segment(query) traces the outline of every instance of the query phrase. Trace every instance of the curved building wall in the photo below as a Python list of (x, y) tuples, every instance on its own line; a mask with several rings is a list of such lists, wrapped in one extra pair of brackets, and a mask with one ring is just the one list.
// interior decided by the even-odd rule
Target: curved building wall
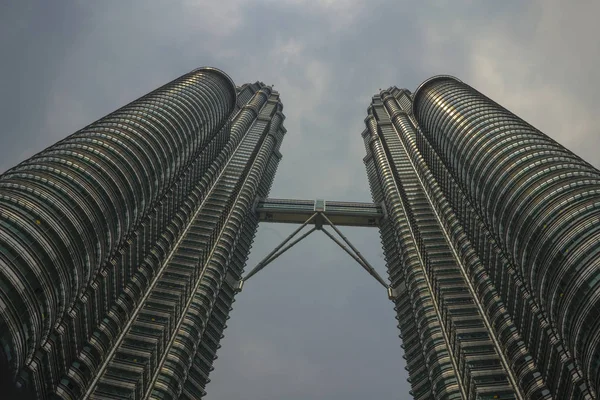
[[(532, 362), (538, 368), (550, 391), (557, 398), (583, 398), (586, 386), (581, 375), (577, 369), (566, 367), (574, 365), (571, 354), (566, 351), (557, 331), (552, 326), (536, 300), (525, 286), (515, 267), (506, 257), (472, 205), (424, 136), (419, 132), (417, 139), (418, 151), (422, 154), (438, 185), (451, 205), (459, 224), (452, 223), (452, 219), (447, 220), (453, 232), (463, 230), (478, 256), (470, 260), (480, 259), (485, 270), (483, 274), (476, 269), (470, 270), (479, 285), (483, 284), (485, 275), (494, 283), (489, 286), (484, 284), (481, 299), (486, 305), (486, 309), (494, 315), (494, 324), (500, 341), (506, 344), (507, 353), (511, 358), (517, 356), (514, 365), (515, 372), (522, 374)], [(503, 322), (495, 316), (510, 314), (512, 322), (507, 320)], [(498, 303), (496, 295), (489, 296), (495, 291), (503, 303)], [(462, 250), (465, 246), (458, 245)]]
[[(539, 372), (528, 353), (522, 351), (523, 341), (510, 317), (507, 307), (497, 301), (501, 295), (492, 283), (492, 277), (485, 269), (488, 259), (483, 258), (485, 253), (477, 254), (474, 244), (479, 244), (484, 236), (480, 234), (469, 237), (466, 233), (472, 224), (460, 223), (450, 204), (457, 204), (455, 196), (446, 196), (442, 190), (441, 180), (435, 179), (432, 169), (439, 170), (439, 165), (428, 162), (417, 143), (422, 142), (422, 134), (415, 129), (414, 121), (406, 111), (411, 112), (407, 93), (395, 89), (390, 91), (390, 95), (384, 96), (388, 113), (395, 116), (392, 119), (400, 140), (406, 148), (415, 172), (426, 193), (434, 215), (439, 222), (439, 231), (446, 240), (455, 257), (456, 272), (463, 276), (466, 283), (462, 290), (463, 296), (467, 293), (471, 294), (473, 303), (479, 311), (483, 323), (499, 358), (494, 362), (488, 357), (490, 372), (484, 373), (486, 366), (480, 362), (481, 353), (467, 362), (473, 374), (477, 376), (476, 380), (493, 381), (484, 375), (497, 373), (497, 366), (502, 365), (511, 384), (516, 390), (521, 392), (518, 396), (542, 399), (551, 399), (550, 392)], [(458, 289), (457, 285), (441, 285), (436, 291), (440, 299), (451, 297), (450, 305), (456, 301), (455, 294)], [(471, 346), (469, 338), (473, 331), (465, 335), (464, 330), (460, 336), (460, 346)], [(424, 243), (435, 242), (435, 231), (429, 228)], [(490, 392), (499, 395), (497, 385), (500, 379), (495, 379)], [(438, 253), (433, 264), (442, 265), (443, 260)], [(477, 335), (477, 343), (481, 344), (481, 335)]]
[(587, 382), (597, 394), (600, 385), (600, 263), (600, 172), (541, 132), (467, 85), (451, 77), (437, 77), (425, 82), (414, 94), (413, 112), (425, 137), (466, 196), (509, 260), (516, 268), (516, 277), (534, 297), (566, 343), (567, 351), (573, 355)]
[[(14, 373), (32, 358), (34, 351), (68, 315), (103, 265), (116, 254), (119, 247), (142, 222), (150, 217), (148, 236), (161, 222), (151, 219), (152, 215), (160, 215), (163, 221), (171, 214), (175, 203), (182, 198), (180, 187), (189, 186), (190, 166), (202, 154), (214, 158), (227, 141), (229, 131), (225, 127), (236, 101), (235, 87), (227, 75), (215, 69), (201, 68), (187, 74), (110, 114), (23, 162), (0, 176), (0, 301), (2, 305), (0, 316), (0, 339), (3, 356), (7, 359)], [(227, 137), (215, 139), (217, 133)]]
[[(150, 239), (151, 249), (143, 263), (130, 282), (143, 282), (138, 287), (128, 286), (124, 294), (132, 293), (129, 301), (117, 301), (101, 322), (57, 386), (56, 394), (64, 399), (97, 398), (138, 398), (155, 393), (161, 398), (177, 398), (184, 389), (184, 383), (188, 377), (194, 399), (203, 393), (234, 293), (233, 289), (239, 279), (234, 270), (243, 267), (254, 231), (240, 226), (229, 228), (228, 220), (236, 199), (240, 194), (259, 148), (269, 129), (283, 128), (278, 95), (262, 84), (248, 85), (239, 93), (250, 101), (236, 106), (229, 139), (204, 174), (195, 179), (192, 192), (173, 216), (167, 216), (168, 225), (158, 237)], [(222, 254), (235, 247), (235, 254), (230, 263), (223, 263)], [(241, 248), (230, 241), (237, 236), (242, 239), (236, 239)]]
[[(401, 334), (413, 397), (418, 398), (443, 398), (448, 395), (466, 398), (483, 398), (522, 399), (526, 398), (551, 399), (552, 395), (528, 353), (523, 350), (523, 343), (506, 309), (502, 304), (481, 259), (476, 255), (473, 246), (463, 231), (447, 199), (430, 170), (435, 164), (429, 165), (417, 146), (422, 135), (415, 126), (409, 113), (412, 106), (410, 92), (393, 87), (373, 97), (367, 121), (367, 129), (363, 134), (367, 151), (366, 164), (374, 201), (385, 202), (388, 218), (380, 228)], [(407, 236), (390, 224), (400, 204), (406, 213), (402, 223), (411, 234)], [(413, 245), (418, 255), (412, 260), (400, 260), (400, 255), (407, 253), (397, 248)], [(384, 184), (386, 175), (390, 176), (399, 196), (395, 196)], [(374, 150), (381, 146), (387, 162), (376, 160)], [(422, 315), (431, 315), (429, 329), (422, 330)], [(437, 357), (445, 358), (444, 363), (434, 362), (431, 344), (436, 344)], [(441, 391), (443, 387), (456, 389), (457, 384), (461, 392)], [(442, 384), (439, 371), (445, 371), (441, 376), (449, 379)], [(422, 290), (414, 291), (418, 284)], [(446, 348), (440, 345), (447, 342)]]

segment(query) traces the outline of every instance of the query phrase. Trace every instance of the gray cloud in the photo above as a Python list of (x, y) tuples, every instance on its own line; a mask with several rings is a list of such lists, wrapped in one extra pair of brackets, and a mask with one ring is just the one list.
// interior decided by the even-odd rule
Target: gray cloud
[[(0, 67), (0, 114), (3, 124), (0, 170), (4, 170), (81, 127), (162, 84), (198, 66), (213, 65), (227, 71), (237, 83), (259, 80), (275, 85), (282, 95), (288, 133), (282, 148), (283, 158), (271, 195), (275, 197), (325, 198), (341, 200), (371, 200), (362, 162), (364, 151), (360, 136), (369, 99), (378, 89), (394, 85), (413, 89), (424, 79), (439, 72), (456, 75), (598, 166), (597, 105), (598, 81), (595, 73), (600, 59), (596, 18), (600, 11), (598, 2), (565, 3), (558, 0), (483, 2), (461, 1), (432, 2), (335, 0), (249, 1), (151, 0), (88, 2), (72, 0), (51, 3), (25, 0), (4, 5), (0, 11), (0, 49), (4, 59)], [(409, 391), (392, 307), (381, 288), (355, 262), (318, 232), (249, 281), (236, 302), (208, 390), (212, 399), (322, 399), (407, 398)], [(348, 229), (344, 230), (376, 268), (385, 275), (377, 230)], [(279, 225), (260, 227), (249, 262), (249, 269), (294, 227)]]

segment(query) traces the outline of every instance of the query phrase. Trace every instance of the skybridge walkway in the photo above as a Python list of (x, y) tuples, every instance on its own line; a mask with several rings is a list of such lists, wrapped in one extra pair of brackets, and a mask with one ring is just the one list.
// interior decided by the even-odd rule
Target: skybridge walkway
[[(241, 291), (245, 282), (292, 247), (317, 230), (321, 231), (347, 253), (380, 284), (387, 289), (389, 299), (393, 299), (395, 295), (393, 290), (338, 228), (338, 226), (367, 227), (379, 227), (387, 216), (383, 205), (363, 202), (353, 202), (327, 201), (322, 199), (312, 200), (260, 198), (254, 202), (254, 211), (261, 222), (300, 224), (300, 226), (295, 230), (249, 272), (238, 284), (237, 290)], [(310, 225), (314, 226), (301, 235), (297, 236), (304, 228)], [(327, 229), (331, 228), (338, 237)]]
[(256, 200), (255, 209), (261, 222), (288, 223), (297, 223), (302, 224), (311, 216), (316, 213), (320, 213), (312, 222), (316, 225), (322, 224), (324, 220), (322, 216), (326, 215), (332, 223), (338, 226), (373, 227), (379, 227), (380, 224), (384, 217), (384, 211), (381, 205), (372, 203), (356, 202), (327, 201), (322, 199), (312, 200), (282, 199), (274, 199), (269, 198)]

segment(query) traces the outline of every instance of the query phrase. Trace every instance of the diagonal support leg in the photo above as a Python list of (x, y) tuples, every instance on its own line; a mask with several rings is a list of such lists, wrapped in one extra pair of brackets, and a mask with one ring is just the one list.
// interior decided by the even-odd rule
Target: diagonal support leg
[[(376, 271), (362, 255), (323, 212), (317, 211), (284, 240), (249, 272), (246, 276), (239, 281), (236, 292), (241, 291), (244, 283), (246, 281), (276, 259), (292, 247), (301, 241), (317, 229), (322, 230), (325, 234), (354, 259), (373, 277), (388, 291), (388, 296), (392, 299), (393, 294), (385, 281)], [(315, 221), (315, 227), (294, 240), (286, 246), (285, 245), (314, 219)], [(339, 240), (328, 231), (321, 226), (324, 220), (336, 232), (346, 245)], [(319, 220), (315, 220), (316, 216)]]
[(316, 228), (313, 228), (306, 233), (302, 235), (287, 246), (282, 249), (283, 246), (287, 243), (316, 217), (319, 213), (315, 213), (309, 218), (298, 228), (293, 232), (283, 241), (270, 253), (261, 261), (256, 265), (254, 269), (249, 272), (246, 277), (241, 280), (238, 286), (238, 291), (241, 291), (244, 282), (264, 268), (267, 265), (273, 261), (286, 251), (302, 240), (316, 230)]
[(296, 244), (301, 241), (316, 230), (318, 228), (314, 227), (296, 239), (276, 253), (269, 257), (264, 259), (260, 262), (257, 265), (244, 279), (244, 281), (248, 280), (252, 276), (254, 275), (265, 267)]
[(335, 237), (328, 231), (324, 228), (320, 229), (333, 241), (348, 254), (372, 276), (381, 284), (382, 284), (387, 290), (388, 286), (370, 265), (365, 264), (361, 258), (360, 258)]
[(330, 234), (326, 230), (322, 229), (331, 239), (339, 245), (354, 258), (358, 261), (361, 266), (382, 285), (387, 289), (389, 287), (385, 281), (368, 262), (362, 255), (342, 233), (331, 221), (323, 212), (322, 216), (329, 226), (331, 226), (334, 230), (350, 248), (354, 251), (354, 255), (349, 252), (345, 247)]

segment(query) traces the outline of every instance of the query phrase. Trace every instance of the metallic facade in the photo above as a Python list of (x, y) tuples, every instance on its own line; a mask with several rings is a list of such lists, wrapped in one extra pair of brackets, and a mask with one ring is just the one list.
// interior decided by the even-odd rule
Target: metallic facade
[(364, 160), (374, 201), (385, 205), (388, 216), (380, 229), (412, 390), (415, 399), (594, 399), (600, 387), (600, 172), (556, 142), (466, 84), (450, 76), (437, 76), (422, 83), (414, 93), (393, 87), (373, 97), (363, 133), (367, 155)]
[(256, 197), (267, 197), (280, 158), (279, 147), (284, 134), (282, 106), (277, 92), (259, 82), (236, 87), (227, 75), (213, 68), (199, 68), (108, 115), (0, 175), (0, 359), (24, 394), (31, 393), (37, 398), (87, 399), (106, 398), (201, 398), (233, 300), (234, 289), (241, 276), (258, 222), (252, 208)]
[[(245, 281), (315, 230), (323, 231), (386, 289), (396, 311), (414, 399), (596, 399), (600, 382), (600, 172), (556, 142), (472, 88), (449, 75), (427, 79), (415, 92), (392, 87), (373, 97), (362, 134), (367, 155), (364, 159), (374, 203), (272, 199), (267, 197), (281, 156), (279, 149), (286, 131), (278, 92), (260, 82), (236, 87), (227, 75), (213, 68), (199, 68), (102, 118), (0, 175), (0, 375), (9, 376), (24, 399), (27, 394), (40, 399), (196, 399), (202, 397), (234, 299)], [(389, 275), (388, 285), (336, 226), (379, 227)], [(259, 222), (302, 224), (246, 276), (241, 275)], [(310, 231), (290, 241), (306, 225), (315, 225)]]

